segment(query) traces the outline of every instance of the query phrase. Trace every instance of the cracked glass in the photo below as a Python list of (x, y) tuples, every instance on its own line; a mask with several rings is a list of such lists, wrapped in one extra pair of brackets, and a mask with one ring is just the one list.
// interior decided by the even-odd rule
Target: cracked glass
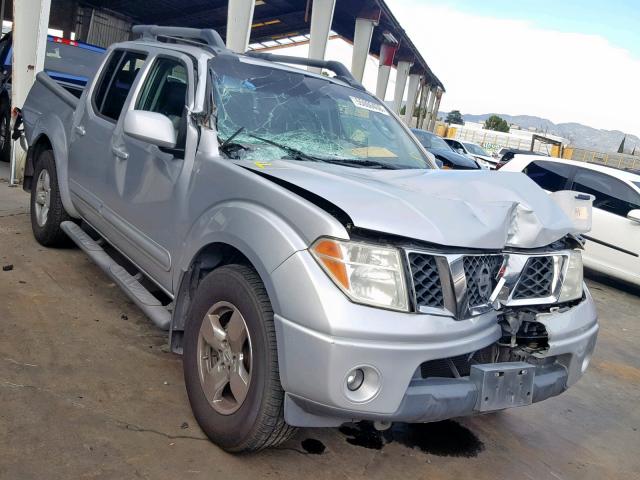
[(220, 56), (211, 61), (210, 70), (216, 113), (218, 134), (221, 141), (231, 148), (224, 152), (236, 159), (255, 161), (267, 161), (283, 159), (337, 163), (352, 167), (402, 169), (417, 169), (434, 168), (401, 124), (390, 113), (386, 106), (365, 91), (340, 84), (335, 81), (285, 67), (265, 65), (261, 62), (229, 56)]

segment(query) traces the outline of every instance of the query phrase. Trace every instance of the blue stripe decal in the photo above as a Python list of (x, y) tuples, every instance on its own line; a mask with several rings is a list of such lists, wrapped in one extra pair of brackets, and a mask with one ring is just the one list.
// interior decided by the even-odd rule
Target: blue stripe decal
[(46, 73), (51, 77), (55, 79), (68, 80), (73, 81), (82, 82), (86, 84), (88, 82), (88, 78), (83, 76), (78, 76), (54, 71), (46, 70)]

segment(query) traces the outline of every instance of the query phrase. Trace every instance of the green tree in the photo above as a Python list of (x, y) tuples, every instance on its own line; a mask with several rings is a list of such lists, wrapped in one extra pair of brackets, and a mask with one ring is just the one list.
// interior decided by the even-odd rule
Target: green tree
[(462, 116), (461, 112), (458, 110), (454, 110), (448, 113), (445, 122), (451, 124), (464, 125), (465, 123)]
[(507, 122), (502, 118), (497, 115), (492, 115), (484, 122), (484, 129), (502, 132), (507, 133), (509, 132), (510, 128)]

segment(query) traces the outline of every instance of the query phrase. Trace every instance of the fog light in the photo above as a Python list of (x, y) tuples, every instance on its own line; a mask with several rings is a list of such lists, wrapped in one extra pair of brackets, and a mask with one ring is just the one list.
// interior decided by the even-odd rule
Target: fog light
[(351, 391), (356, 391), (361, 387), (364, 382), (364, 374), (363, 370), (358, 368), (350, 372), (347, 377), (347, 388)]

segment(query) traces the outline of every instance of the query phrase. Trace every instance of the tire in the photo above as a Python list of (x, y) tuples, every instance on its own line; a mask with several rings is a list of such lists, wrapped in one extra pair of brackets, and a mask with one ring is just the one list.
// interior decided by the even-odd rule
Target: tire
[[(34, 181), (31, 190), (30, 214), (33, 233), (37, 241), (45, 247), (64, 246), (69, 244), (68, 238), (60, 226), (65, 221), (71, 220), (64, 208), (61, 200), (57, 177), (56, 167), (53, 153), (50, 149), (40, 152), (35, 166)], [(46, 209), (46, 214), (42, 211)]]
[(11, 111), (10, 104), (7, 99), (0, 100), (0, 161), (5, 162), (10, 162), (11, 158)]
[[(272, 308), (265, 287), (257, 274), (252, 268), (242, 265), (227, 265), (213, 271), (200, 283), (189, 310), (185, 332), (183, 365), (186, 388), (191, 406), (198, 423), (208, 437), (226, 451), (234, 453), (254, 452), (277, 445), (288, 439), (296, 430), (284, 422), (284, 393), (280, 383), (276, 340)], [(207, 388), (209, 397), (205, 393), (204, 379), (209, 371), (224, 376), (224, 351), (214, 354), (214, 348), (206, 342), (204, 332), (209, 330), (210, 314), (219, 319), (217, 325), (224, 326), (228, 350), (234, 348), (234, 331), (239, 322), (236, 312), (240, 314), (247, 331), (242, 350), (242, 361), (237, 354), (235, 364), (241, 363), (249, 374), (248, 388), (245, 398), (239, 403), (230, 380), (228, 385), (216, 391), (223, 392), (212, 401), (211, 388)], [(241, 367), (228, 366), (230, 373)], [(222, 385), (223, 381), (213, 383), (217, 386)], [(236, 339), (245, 337), (236, 334)], [(236, 344), (235, 352), (240, 351)]]

